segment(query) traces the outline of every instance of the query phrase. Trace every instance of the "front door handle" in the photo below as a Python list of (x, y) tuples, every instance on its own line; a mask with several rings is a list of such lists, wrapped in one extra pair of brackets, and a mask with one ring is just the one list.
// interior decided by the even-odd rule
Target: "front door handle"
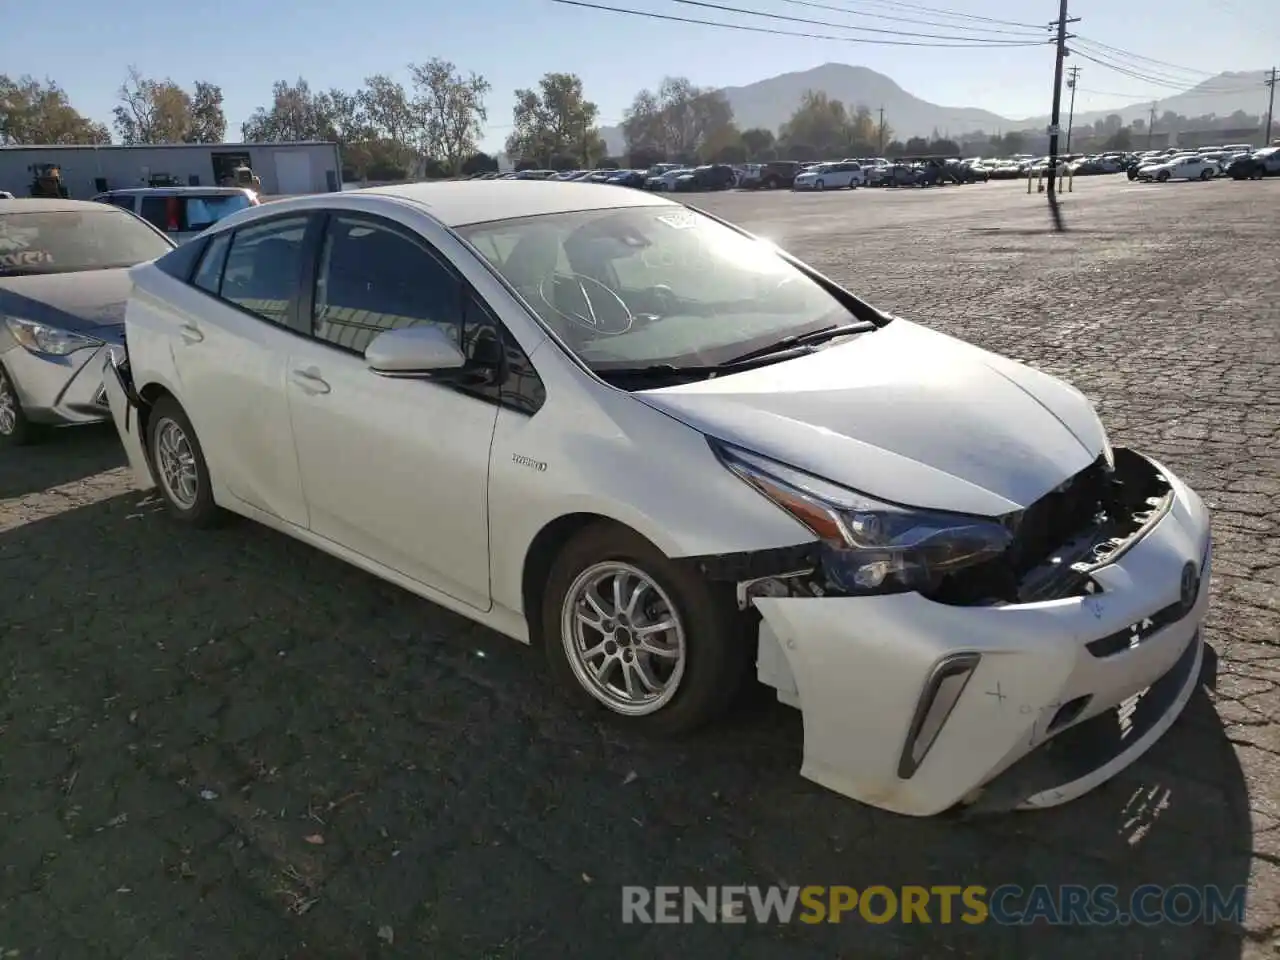
[(180, 334), (183, 340), (192, 344), (200, 342), (205, 339), (203, 334), (195, 325), (183, 323), (180, 328)]
[(293, 370), (291, 374), (292, 381), (305, 392), (311, 395), (330, 393), (331, 386), (324, 380), (314, 368)]

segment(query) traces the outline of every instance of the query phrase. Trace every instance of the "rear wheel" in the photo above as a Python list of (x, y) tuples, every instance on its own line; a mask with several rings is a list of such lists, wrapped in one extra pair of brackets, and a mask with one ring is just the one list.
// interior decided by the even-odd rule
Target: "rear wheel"
[(620, 525), (602, 522), (584, 529), (565, 546), (553, 565), (545, 589), (542, 613), (545, 650), (553, 676), (575, 700), (607, 709), (627, 725), (650, 732), (669, 735), (690, 732), (722, 714), (741, 689), (753, 652), (730, 594), (672, 560), (639, 535)]
[(1203, 181), (1207, 181), (1213, 178), (1213, 172), (1209, 169), (1206, 169), (1201, 172), (1200, 179)]
[(165, 396), (154, 405), (148, 423), (149, 453), (160, 491), (172, 515), (177, 519), (194, 527), (201, 528), (217, 526), (225, 517), (214, 501), (209, 471), (200, 445), (189, 419), (176, 400)]
[(21, 406), (16, 389), (3, 365), (0, 365), (0, 446), (21, 446), (29, 444), (38, 439), (39, 432), (38, 426), (30, 422)]

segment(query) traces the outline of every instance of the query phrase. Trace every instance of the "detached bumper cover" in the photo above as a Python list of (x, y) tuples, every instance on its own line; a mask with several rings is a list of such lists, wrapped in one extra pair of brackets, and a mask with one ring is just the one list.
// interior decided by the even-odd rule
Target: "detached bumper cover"
[(153, 489), (156, 484), (145, 449), (142, 431), (141, 409), (143, 405), (135, 392), (127, 361), (122, 353), (108, 357), (102, 369), (102, 384), (111, 416), (121, 440), (138, 488), (144, 490)]
[[(753, 601), (761, 614), (759, 675), (784, 701), (802, 710), (805, 742), (802, 776), (867, 804), (910, 815), (931, 816), (964, 801), (1006, 809), (1053, 806), (1083, 794), (1132, 763), (1158, 739), (1182, 711), (1198, 681), (1202, 647), (1200, 628), (1209, 602), (1210, 518), (1201, 498), (1157, 463), (1173, 487), (1169, 511), (1116, 561), (1092, 573), (1101, 593), (1042, 602), (983, 607), (946, 606), (913, 594), (849, 598), (759, 598)], [(944, 708), (925, 718), (930, 692), (938, 693), (940, 666), (951, 670)], [(912, 739), (932, 737), (910, 762)]]

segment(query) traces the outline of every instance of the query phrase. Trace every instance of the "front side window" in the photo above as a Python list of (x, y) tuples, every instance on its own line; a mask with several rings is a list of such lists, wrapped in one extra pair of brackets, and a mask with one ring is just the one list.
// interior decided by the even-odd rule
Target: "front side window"
[(809, 276), (782, 258), (772, 246), (747, 237), (701, 214), (674, 205), (574, 212), (478, 224), (459, 230), (579, 357), (595, 370), (669, 363), (678, 366), (718, 364), (781, 338), (853, 320), (847, 307)]
[(106, 204), (86, 204), (82, 210), (51, 212), (15, 212), (0, 214), (0, 276), (42, 273), (65, 273), (127, 267), (162, 256), (173, 249), (173, 244), (129, 214)]
[(316, 283), (313, 323), (315, 337), (363, 355), (371, 340), (386, 330), (429, 324), (440, 325), (459, 344), (462, 319), (462, 285), (417, 239), (388, 223), (337, 214), (332, 217), (326, 231)]
[(299, 287), (303, 245), (307, 224), (307, 216), (296, 216), (268, 222), (235, 231), (227, 256), (220, 291), (221, 297), (274, 323), (284, 325), (288, 323), (289, 307)]

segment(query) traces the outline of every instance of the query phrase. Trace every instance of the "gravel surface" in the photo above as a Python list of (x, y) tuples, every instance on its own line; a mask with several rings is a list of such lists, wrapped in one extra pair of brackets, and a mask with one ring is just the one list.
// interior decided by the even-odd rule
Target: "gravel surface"
[[(694, 200), (777, 241), (884, 307), (1069, 378), (1097, 402), (1115, 441), (1154, 453), (1202, 493), (1213, 510), (1217, 550), (1208, 638), (1217, 655), (1217, 677), (1151, 754), (1099, 791), (1056, 811), (973, 820), (900, 818), (854, 804), (800, 779), (800, 717), (757, 694), (721, 727), (677, 746), (631, 739), (570, 709), (547, 688), (538, 655), (290, 540), (244, 522), (210, 535), (181, 531), (130, 486), (112, 430), (88, 427), (0, 459), (0, 956), (89, 958), (628, 957), (1077, 957), (1085, 949), (1111, 956), (1178, 958), (1276, 957), (1280, 952), (1280, 255), (1275, 230), (1280, 182), (1147, 185), (1104, 177), (1078, 181), (1064, 202), (1070, 233), (1050, 235), (1043, 201), (1018, 183), (812, 195), (728, 193)], [(1025, 928), (933, 924), (645, 927), (620, 923), (621, 884), (1116, 884), (1123, 892), (1141, 883), (1249, 885), (1244, 927)]]

